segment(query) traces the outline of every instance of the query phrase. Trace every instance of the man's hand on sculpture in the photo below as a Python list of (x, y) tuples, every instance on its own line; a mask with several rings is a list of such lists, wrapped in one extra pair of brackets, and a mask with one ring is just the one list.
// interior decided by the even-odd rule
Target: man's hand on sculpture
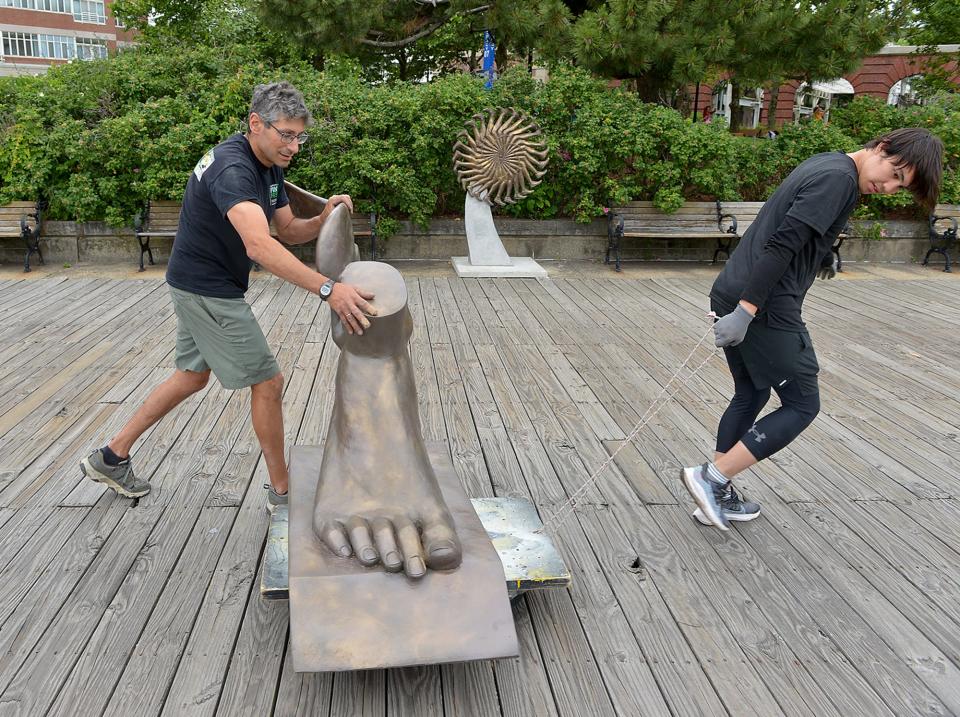
[(343, 194), (345, 195), (334, 195), (328, 198), (324, 212), (327, 216), (338, 204), (345, 204), (352, 213), (354, 209), (351, 196), (349, 195)]
[(349, 334), (363, 334), (363, 330), (370, 327), (370, 323), (366, 316), (377, 316), (377, 310), (368, 302), (374, 298), (374, 294), (350, 284), (337, 282), (334, 286), (328, 302), (334, 312), (336, 312)]
[(714, 323), (715, 345), (719, 347), (736, 346), (743, 342), (749, 326), (754, 318), (742, 305), (738, 304), (734, 311), (722, 317)]

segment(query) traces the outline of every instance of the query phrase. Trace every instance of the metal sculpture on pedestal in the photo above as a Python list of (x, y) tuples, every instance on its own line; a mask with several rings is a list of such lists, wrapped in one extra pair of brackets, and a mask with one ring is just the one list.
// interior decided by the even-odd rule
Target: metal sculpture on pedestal
[(539, 128), (529, 116), (513, 108), (497, 108), (474, 115), (460, 134), (454, 147), (454, 168), (465, 191), (465, 226), (470, 257), (453, 257), (453, 264), (459, 276), (482, 277), (546, 277), (546, 271), (530, 257), (511, 258), (506, 251), (493, 222), (491, 206), (512, 204), (525, 197), (541, 182), (548, 163), (548, 152)]

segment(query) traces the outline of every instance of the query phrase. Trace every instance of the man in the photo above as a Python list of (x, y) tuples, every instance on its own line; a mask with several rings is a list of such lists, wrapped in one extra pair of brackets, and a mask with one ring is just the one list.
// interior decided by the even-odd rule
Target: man
[[(714, 325), (716, 346), (723, 347), (736, 391), (719, 424), (714, 461), (681, 470), (681, 478), (698, 506), (694, 515), (699, 521), (728, 531), (730, 521), (749, 521), (760, 515), (758, 504), (741, 500), (730, 482), (737, 474), (788, 445), (812, 422), (820, 409), (817, 357), (801, 316), (802, 300), (816, 277), (833, 278), (839, 258), (831, 249), (861, 194), (891, 194), (907, 188), (918, 202), (931, 209), (938, 197), (942, 173), (943, 143), (927, 130), (908, 128), (891, 132), (850, 153), (835, 152), (819, 154), (801, 163), (771, 196), (713, 284), (710, 294), (712, 310), (720, 317)], [(782, 406), (756, 422), (773, 388), (779, 396)]]
[(268, 502), (271, 506), (287, 503), (288, 476), (283, 439), (282, 396), (283, 376), (249, 305), (244, 300), (252, 261), (277, 276), (318, 295), (332, 306), (349, 332), (360, 334), (371, 325), (365, 316), (377, 314), (368, 301), (374, 296), (356, 287), (337, 282), (305, 266), (270, 234), (271, 219), (281, 240), (291, 245), (313, 241), (333, 208), (342, 203), (353, 210), (349, 195), (333, 195), (320, 215), (308, 220), (294, 218), (283, 187), (283, 171), (309, 137), (304, 130), (313, 120), (300, 92), (286, 81), (256, 86), (253, 95), (246, 134), (235, 134), (202, 156), (189, 178), (166, 276), (177, 318), (176, 369), (171, 377), (156, 387), (122, 430), (103, 447), (94, 451), (80, 463), (84, 474), (128, 497), (140, 497), (151, 491), (149, 482), (135, 476), (129, 456), (135, 440), (190, 395), (206, 387), (211, 370), (226, 389), (252, 388), (251, 417), (269, 473)]

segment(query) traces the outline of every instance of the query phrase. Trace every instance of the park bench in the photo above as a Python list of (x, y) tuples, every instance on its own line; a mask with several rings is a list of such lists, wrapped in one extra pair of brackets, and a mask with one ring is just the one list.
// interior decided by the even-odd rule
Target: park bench
[(720, 202), (685, 202), (676, 213), (665, 214), (648, 201), (635, 201), (619, 207), (612, 207), (608, 213), (608, 244), (605, 263), (610, 264), (610, 254), (614, 254), (616, 271), (621, 271), (621, 246), (623, 238), (670, 239), (714, 239), (718, 242), (713, 258), (714, 264), (721, 253), (729, 255), (732, 242), (737, 238), (735, 218), (733, 224), (733, 231), (723, 229), (723, 219), (729, 216), (722, 213)]
[(951, 272), (951, 261), (949, 251), (957, 239), (958, 227), (958, 219), (960, 219), (960, 205), (938, 204), (928, 219), (930, 247), (927, 251), (921, 265), (927, 266), (931, 254), (936, 253), (940, 254), (944, 257), (945, 263), (944, 272)]
[[(742, 238), (755, 220), (764, 202), (723, 202), (722, 207), (725, 213), (721, 216), (730, 220), (729, 226), (724, 226), (725, 231), (735, 235), (738, 239)], [(840, 250), (843, 243), (852, 231), (848, 222), (839, 235), (833, 249), (838, 258), (838, 271), (842, 271), (842, 261)]]
[(173, 201), (148, 201), (144, 211), (136, 215), (134, 219), (135, 234), (140, 248), (139, 271), (145, 271), (143, 255), (147, 254), (151, 265), (155, 264), (149, 240), (153, 237), (167, 237), (173, 239), (176, 235), (181, 207), (181, 203)]
[(354, 238), (357, 239), (362, 238), (369, 239), (370, 253), (370, 260), (376, 260), (376, 241), (377, 237), (376, 228), (376, 212), (362, 213), (355, 212), (351, 214), (352, 219)]
[[(144, 271), (144, 254), (148, 254), (149, 264), (155, 264), (149, 242), (151, 237), (175, 237), (182, 205), (174, 201), (150, 201), (147, 206), (144, 213), (137, 215), (134, 220), (135, 233), (140, 247), (139, 271)], [(369, 238), (371, 259), (376, 259), (376, 216), (375, 212), (365, 213), (354, 212), (351, 216), (355, 238)], [(271, 224), (271, 232), (276, 238), (276, 234)], [(141, 220), (145, 214), (146, 221)]]
[[(23, 240), (26, 246), (24, 262), (24, 272), (31, 272), (30, 258), (35, 252), (41, 264), (45, 264), (39, 245), (39, 239), (42, 220), (42, 214), (46, 207), (46, 202), (16, 201), (0, 207), (0, 238), (18, 238)], [(34, 227), (30, 226), (29, 218), (33, 219)]]

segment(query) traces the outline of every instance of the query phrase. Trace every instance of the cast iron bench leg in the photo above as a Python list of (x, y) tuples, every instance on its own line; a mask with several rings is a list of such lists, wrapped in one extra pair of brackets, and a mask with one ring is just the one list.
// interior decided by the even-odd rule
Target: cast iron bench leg
[(717, 239), (717, 247), (713, 256), (712, 264), (716, 264), (721, 253), (724, 253), (729, 259), (732, 240), (733, 239), (727, 238), (725, 242), (723, 237)]
[[(40, 227), (39, 220), (35, 229), (31, 230), (27, 224), (25, 219), (21, 219), (21, 225), (22, 237), (25, 243), (26, 247), (24, 263), (24, 273), (31, 272), (30, 259), (31, 255), (36, 253), (41, 265), (45, 264), (40, 247), (39, 242)], [(37, 216), (32, 214), (28, 216)]]
[(148, 236), (143, 237), (138, 234), (137, 239), (140, 246), (139, 269), (140, 272), (145, 271), (144, 262), (143, 258), (145, 253), (148, 255), (150, 265), (154, 265), (154, 259), (152, 255), (152, 251), (150, 245), (150, 237)]

